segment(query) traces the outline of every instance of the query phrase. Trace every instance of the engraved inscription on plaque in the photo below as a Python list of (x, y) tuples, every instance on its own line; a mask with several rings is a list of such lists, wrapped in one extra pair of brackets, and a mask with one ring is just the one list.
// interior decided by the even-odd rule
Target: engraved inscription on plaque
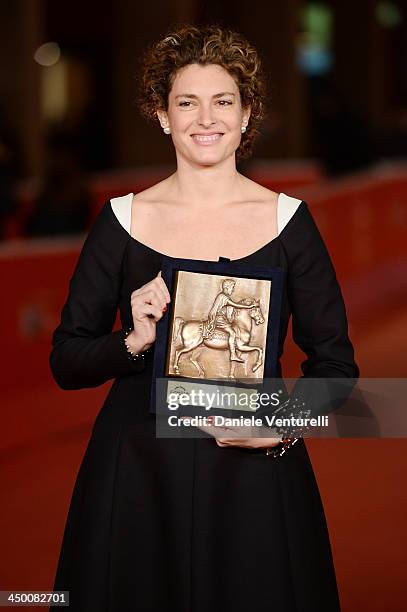
[(166, 374), (197, 378), (224, 379), (262, 379), (264, 374), (264, 361), (271, 290), (271, 280), (200, 273), (179, 270), (176, 274), (175, 284), (176, 288), (167, 351)]

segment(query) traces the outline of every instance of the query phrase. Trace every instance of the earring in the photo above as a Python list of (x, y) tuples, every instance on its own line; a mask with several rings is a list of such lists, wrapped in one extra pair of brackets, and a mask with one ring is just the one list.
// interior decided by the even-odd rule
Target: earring
[(163, 128), (164, 133), (166, 134), (170, 134), (171, 131), (170, 127), (167, 126)]
[(241, 130), (242, 133), (246, 132), (246, 125), (242, 125)]

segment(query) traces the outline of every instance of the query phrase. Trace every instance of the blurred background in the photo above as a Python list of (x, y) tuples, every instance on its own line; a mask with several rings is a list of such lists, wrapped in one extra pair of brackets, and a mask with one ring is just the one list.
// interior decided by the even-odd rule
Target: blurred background
[[(94, 390), (62, 392), (51, 379), (48, 363), (51, 335), (58, 322), (71, 274), (87, 231), (103, 203), (112, 197), (142, 190), (176, 170), (172, 146), (158, 125), (147, 125), (139, 115), (135, 100), (140, 56), (146, 47), (176, 23), (217, 23), (240, 30), (258, 48), (269, 76), (269, 110), (252, 158), (239, 164), (239, 170), (270, 189), (303, 199), (308, 203), (331, 253), (347, 306), (350, 334), (363, 378), (394, 378), (406, 376), (407, 313), (404, 307), (407, 284), (407, 3), (401, 0), (292, 0), (258, 3), (236, 0), (173, 0), (144, 3), (122, 0), (81, 1), (17, 0), (0, 3), (0, 259), (2, 343), (1, 360), (1, 396), (3, 432), (0, 449), (2, 478), (0, 589), (51, 590), (71, 492), (94, 420), (111, 383)], [(407, 467), (407, 443), (401, 439), (307, 440), (325, 508), (344, 611), (405, 611), (405, 528), (406, 496), (400, 483)], [(298, 376), (303, 355), (289, 338), (283, 362), (285, 375)]]

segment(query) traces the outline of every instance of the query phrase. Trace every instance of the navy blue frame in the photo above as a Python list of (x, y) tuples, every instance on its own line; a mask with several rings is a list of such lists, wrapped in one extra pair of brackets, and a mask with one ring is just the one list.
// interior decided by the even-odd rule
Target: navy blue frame
[[(163, 278), (168, 288), (171, 298), (167, 311), (163, 318), (157, 323), (150, 403), (150, 413), (168, 414), (167, 404), (156, 408), (156, 378), (166, 378), (180, 383), (194, 381), (206, 384), (213, 384), (217, 386), (231, 386), (244, 389), (255, 387), (260, 393), (264, 387), (261, 379), (255, 383), (251, 382), (247, 384), (230, 380), (219, 380), (177, 376), (169, 376), (165, 374), (169, 331), (174, 312), (173, 307), (175, 295), (175, 276), (177, 271), (186, 271), (233, 277), (245, 277), (271, 281), (271, 293), (267, 331), (263, 379), (277, 377), (277, 369), (278, 346), (282, 297), (283, 270), (279, 267), (272, 267), (254, 266), (236, 262), (221, 256), (218, 261), (211, 261), (174, 258), (163, 256), (161, 269)], [(192, 414), (187, 408), (191, 408), (196, 411), (196, 407), (180, 406), (178, 414)], [(212, 409), (211, 414), (225, 414), (226, 409)], [(233, 410), (233, 415), (239, 415), (248, 416), (248, 412)]]

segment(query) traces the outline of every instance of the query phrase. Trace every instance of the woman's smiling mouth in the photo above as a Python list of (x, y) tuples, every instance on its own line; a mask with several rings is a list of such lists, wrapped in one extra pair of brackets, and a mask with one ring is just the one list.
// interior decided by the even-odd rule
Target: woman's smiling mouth
[(223, 135), (223, 133), (213, 133), (209, 134), (192, 134), (191, 136), (195, 143), (201, 145), (210, 145), (215, 143), (219, 141)]

